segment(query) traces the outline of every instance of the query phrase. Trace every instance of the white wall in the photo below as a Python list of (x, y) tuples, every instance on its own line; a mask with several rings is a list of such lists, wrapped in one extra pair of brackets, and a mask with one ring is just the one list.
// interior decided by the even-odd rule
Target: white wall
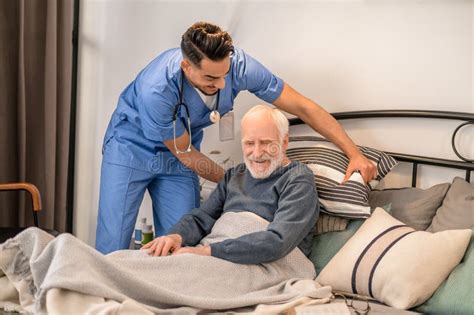
[[(214, 22), (231, 32), (236, 45), (240, 46), (299, 91), (321, 104), (330, 112), (377, 109), (417, 109), (474, 112), (473, 99), (473, 27), (474, 5), (472, 1), (410, 1), (406, 0), (376, 1), (165, 1), (81, 0), (78, 123), (74, 234), (92, 245), (94, 241), (98, 199), (102, 138), (120, 92), (150, 60), (163, 50), (179, 45), (180, 36), (194, 21), (203, 20)], [(416, 120), (379, 120), (375, 122), (352, 122), (343, 124), (356, 142), (386, 150), (417, 154), (426, 154), (455, 159), (450, 147), (451, 132), (457, 124), (439, 121), (423, 122)], [(220, 161), (229, 156), (237, 163), (241, 161), (238, 127), (234, 141), (219, 142), (216, 125), (206, 130), (202, 150), (206, 153), (217, 149), (222, 153), (211, 156)], [(243, 91), (236, 100), (236, 128), (243, 113), (251, 106), (262, 101)], [(472, 128), (467, 128), (459, 139), (463, 154), (474, 157)], [(148, 196), (142, 206), (142, 214), (151, 218), (151, 204)], [(407, 185), (405, 176), (394, 176), (391, 181), (395, 185)], [(423, 169), (420, 175), (430, 175), (432, 170)], [(450, 178), (441, 171), (436, 171), (438, 176)], [(430, 185), (429, 180), (420, 186)]]

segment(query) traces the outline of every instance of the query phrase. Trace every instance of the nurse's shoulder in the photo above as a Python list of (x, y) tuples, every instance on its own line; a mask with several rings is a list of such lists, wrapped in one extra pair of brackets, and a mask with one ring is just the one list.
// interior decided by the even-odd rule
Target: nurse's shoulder
[(181, 48), (172, 48), (161, 53), (146, 66), (136, 77), (135, 82), (142, 88), (153, 88), (159, 91), (167, 87), (174, 86), (177, 88), (179, 82), (179, 78), (181, 74), (181, 69), (180, 65), (183, 58), (182, 57)]

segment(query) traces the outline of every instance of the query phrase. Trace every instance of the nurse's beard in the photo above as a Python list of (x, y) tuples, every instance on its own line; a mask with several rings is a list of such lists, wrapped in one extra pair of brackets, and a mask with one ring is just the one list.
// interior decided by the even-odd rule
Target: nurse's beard
[(203, 90), (202, 87), (201, 87), (196, 84), (195, 84), (190, 80), (188, 80), (193, 87), (197, 89), (202, 93), (207, 96), (213, 96), (217, 94), (219, 90), (220, 89), (215, 90), (217, 91), (213, 93), (208, 93)]
[(220, 89), (215, 90), (217, 91), (211, 94), (206, 92), (199, 88), (198, 88), (201, 92), (202, 93), (207, 96), (213, 96), (217, 94), (219, 90)]

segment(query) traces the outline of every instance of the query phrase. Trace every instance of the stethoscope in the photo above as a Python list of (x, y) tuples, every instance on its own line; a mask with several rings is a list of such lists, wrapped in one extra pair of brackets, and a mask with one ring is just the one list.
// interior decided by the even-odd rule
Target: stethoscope
[[(181, 69), (181, 77), (179, 91), (179, 102), (175, 105), (174, 109), (173, 118), (173, 137), (174, 147), (177, 154), (187, 153), (191, 152), (192, 139), (190, 115), (188, 106), (183, 102), (184, 78), (184, 73)], [(187, 129), (189, 136), (189, 142), (186, 150), (182, 151), (177, 148), (176, 141), (176, 122), (178, 118), (178, 112), (180, 107), (184, 106), (187, 116), (187, 123), (188, 127)], [(219, 122), (220, 118), (220, 114), (218, 110), (219, 109), (220, 89), (218, 89), (216, 103), (209, 116), (210, 121), (213, 123)]]

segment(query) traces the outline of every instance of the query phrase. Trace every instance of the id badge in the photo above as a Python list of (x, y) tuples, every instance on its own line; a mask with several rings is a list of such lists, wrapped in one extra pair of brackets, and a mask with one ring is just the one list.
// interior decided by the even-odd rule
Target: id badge
[(224, 141), (233, 140), (234, 138), (234, 111), (230, 111), (227, 113), (222, 117), (221, 118), (219, 122), (219, 137), (220, 141)]

